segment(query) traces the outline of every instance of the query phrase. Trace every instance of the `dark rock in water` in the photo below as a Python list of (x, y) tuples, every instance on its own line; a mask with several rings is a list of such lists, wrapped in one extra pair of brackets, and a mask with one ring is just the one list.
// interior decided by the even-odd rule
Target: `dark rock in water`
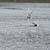
[(30, 25), (30, 27), (37, 27), (37, 24), (32, 24), (34, 25)]
[(34, 24), (35, 27), (37, 27), (37, 24)]
[(37, 24), (33, 23), (32, 23), (34, 27), (37, 27)]

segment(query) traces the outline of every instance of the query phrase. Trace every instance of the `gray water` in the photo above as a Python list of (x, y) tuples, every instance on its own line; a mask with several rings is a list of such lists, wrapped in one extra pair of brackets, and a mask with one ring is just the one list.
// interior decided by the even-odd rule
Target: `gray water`
[[(25, 5), (19, 4), (23, 6), (19, 8), (18, 6), (19, 6), (18, 4), (17, 7), (15, 9), (11, 8), (10, 9), (11, 6), (10, 5), (12, 4), (9, 5), (10, 7), (9, 8), (7, 4), (6, 8), (5, 6), (2, 6), (0, 9), (0, 50), (50, 50), (50, 15), (49, 11), (50, 13), (50, 8), (46, 6), (44, 9), (44, 7), (40, 8), (41, 7), (35, 7), (27, 5), (27, 4)], [(29, 21), (27, 18), (28, 14), (32, 11), (31, 19)], [(36, 23), (37, 25), (37, 26), (36, 28), (33, 24), (32, 26), (32, 23)], [(28, 9), (29, 7), (29, 11)], [(18, 8), (20, 9), (17, 9)]]

